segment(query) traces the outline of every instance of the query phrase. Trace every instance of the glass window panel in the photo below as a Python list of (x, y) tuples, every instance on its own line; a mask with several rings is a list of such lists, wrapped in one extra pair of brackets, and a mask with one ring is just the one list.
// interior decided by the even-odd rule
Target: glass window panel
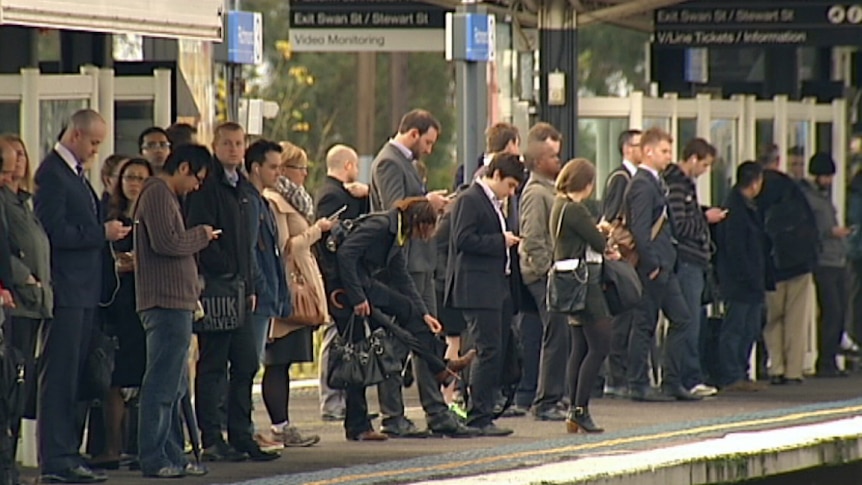
[(644, 118), (643, 123), (643, 127), (644, 131), (655, 127), (659, 128), (665, 131), (670, 132), (670, 118)]
[(774, 125), (772, 119), (757, 119), (755, 125), (755, 138), (756, 142), (755, 149), (758, 156), (768, 147), (775, 143), (774, 136)]
[(617, 142), (620, 133), (628, 129), (630, 121), (626, 118), (579, 118), (578, 122), (579, 128), (577, 143), (577, 156), (588, 159), (594, 163), (597, 169), (595, 191), (594, 196), (600, 199), (603, 193), (605, 179), (612, 170), (622, 162)]
[(729, 119), (716, 119), (711, 122), (710, 136), (711, 142), (716, 148), (717, 156), (714, 162), (711, 174), (711, 206), (721, 206), (732, 188), (735, 177), (735, 170), (738, 162), (735, 158), (737, 145), (736, 135), (737, 121)]
[(789, 149), (793, 147), (807, 148), (809, 128), (809, 122), (805, 121), (789, 121), (789, 144), (783, 152), (786, 154)]
[(677, 152), (677, 160), (682, 160), (683, 156), (682, 155), (684, 147), (688, 142), (697, 137), (697, 121), (694, 119), (683, 118), (678, 120), (678, 133), (676, 142)]
[(9, 133), (20, 134), (20, 102), (16, 101), (0, 101), (0, 133)]
[(123, 101), (115, 103), (115, 130), (114, 134), (115, 138), (115, 152), (131, 156), (141, 153), (138, 146), (138, 135), (147, 128), (153, 126), (154, 121), (154, 109), (152, 101)]
[[(40, 145), (36, 151), (40, 160), (51, 150), (61, 134), (61, 130), (71, 115), (78, 110), (88, 108), (88, 100), (84, 99), (73, 99), (71, 100), (44, 100), (40, 101)], [(36, 157), (31, 151), (31, 157)]]

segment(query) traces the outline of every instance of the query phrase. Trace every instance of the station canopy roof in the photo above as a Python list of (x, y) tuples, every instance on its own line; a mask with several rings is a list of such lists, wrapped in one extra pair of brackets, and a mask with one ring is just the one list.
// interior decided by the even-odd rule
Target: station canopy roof
[[(567, 0), (571, 6), (578, 14), (577, 25), (582, 26), (600, 22), (613, 24), (646, 32), (653, 32), (653, 12), (658, 9), (675, 5), (684, 2), (684, 0)], [(480, 3), (496, 14), (510, 15), (518, 20), (523, 26), (536, 26), (538, 21), (538, 12), (542, 2), (547, 0), (485, 0)], [(461, 4), (460, 0), (422, 0), (427, 3), (453, 8)]]

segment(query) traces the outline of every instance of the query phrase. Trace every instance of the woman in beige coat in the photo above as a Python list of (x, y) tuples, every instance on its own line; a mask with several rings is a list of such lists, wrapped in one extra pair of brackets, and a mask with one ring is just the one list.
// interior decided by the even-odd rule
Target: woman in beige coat
[[(333, 224), (324, 218), (313, 223), (313, 200), (303, 186), (308, 173), (308, 159), (303, 150), (289, 143), (282, 143), (281, 175), (276, 190), (266, 189), (263, 194), (270, 202), (274, 212), (278, 231), (278, 243), (281, 250), (289, 285), (296, 285), (298, 281), (304, 281), (317, 302), (317, 313), (321, 324), (328, 322), (329, 316), (323, 283), (317, 262), (311, 251), (312, 247)], [(310, 446), (320, 441), (318, 435), (303, 436), (289, 423), (288, 406), (290, 364), (313, 361), (312, 327), (307, 326), (267, 344), (264, 359), (265, 369), (262, 384), (263, 399), (272, 423), (272, 434), (277, 442), (283, 443), (285, 447)]]

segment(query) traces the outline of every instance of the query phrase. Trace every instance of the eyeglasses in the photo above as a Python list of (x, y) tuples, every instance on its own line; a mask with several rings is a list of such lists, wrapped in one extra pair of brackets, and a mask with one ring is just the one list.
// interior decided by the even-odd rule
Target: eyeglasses
[(145, 181), (147, 177), (132, 175), (124, 175), (122, 179), (126, 182), (133, 182), (140, 183)]
[(168, 149), (172, 146), (170, 142), (150, 142), (142, 145), (142, 149), (148, 149), (152, 150), (157, 149)]
[(286, 165), (283, 167), (288, 168), (294, 169), (296, 170), (308, 172), (309, 168), (308, 166), (287, 165)]

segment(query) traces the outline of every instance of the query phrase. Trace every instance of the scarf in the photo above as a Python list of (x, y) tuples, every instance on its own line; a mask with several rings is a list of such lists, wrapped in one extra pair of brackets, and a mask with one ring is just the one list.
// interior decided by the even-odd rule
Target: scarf
[(294, 183), (285, 177), (280, 176), (275, 190), (291, 205), (300, 213), (304, 215), (309, 223), (314, 223), (314, 208), (313, 199), (303, 186)]

